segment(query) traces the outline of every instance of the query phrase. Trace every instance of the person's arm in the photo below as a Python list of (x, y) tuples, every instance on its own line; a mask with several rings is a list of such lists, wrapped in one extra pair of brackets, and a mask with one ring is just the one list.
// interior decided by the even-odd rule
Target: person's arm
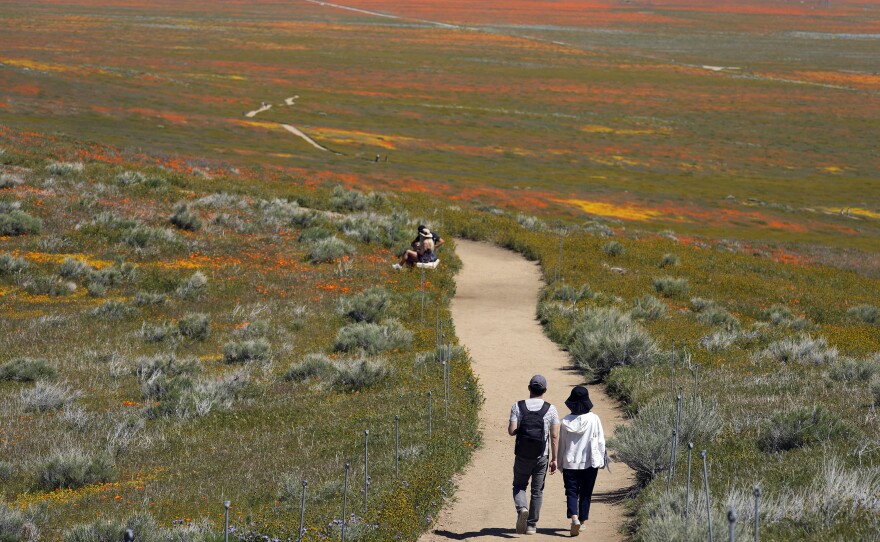
[(515, 436), (517, 433), (518, 426), (518, 422), (516, 421), (510, 421), (508, 427), (508, 434), (511, 436)]
[(517, 433), (519, 418), (519, 413), (518, 404), (514, 404), (511, 410), (509, 417), (508, 434), (511, 436), (515, 436)]
[(435, 241), (435, 249), (438, 248), (444, 244), (444, 240), (443, 239), (438, 237)]
[(606, 444), (603, 427), (600, 420), (597, 415), (596, 419), (598, 427), (598, 434), (597, 439), (598, 447), (600, 455), (604, 458), (606, 451)]
[(552, 475), (557, 469), (557, 456), (559, 444), (560, 426), (558, 423), (551, 425), (550, 430), (550, 471)]

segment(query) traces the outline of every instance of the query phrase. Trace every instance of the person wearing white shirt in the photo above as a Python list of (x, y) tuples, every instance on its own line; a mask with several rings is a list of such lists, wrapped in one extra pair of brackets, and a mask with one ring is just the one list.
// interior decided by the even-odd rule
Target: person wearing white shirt
[(571, 536), (577, 536), (589, 516), (592, 495), (599, 469), (605, 466), (606, 448), (604, 433), (600, 419), (592, 410), (593, 406), (587, 389), (582, 386), (575, 386), (565, 403), (572, 413), (563, 418), (560, 429), (559, 456), (559, 466), (562, 470), (567, 504), (567, 516), (571, 519), (570, 532)]

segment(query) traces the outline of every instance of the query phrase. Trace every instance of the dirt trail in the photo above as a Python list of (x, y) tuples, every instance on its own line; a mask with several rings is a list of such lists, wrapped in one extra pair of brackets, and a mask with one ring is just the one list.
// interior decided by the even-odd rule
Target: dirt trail
[[(516, 400), (527, 397), (527, 382), (534, 373), (547, 376), (549, 388), (546, 398), (558, 408), (561, 416), (569, 413), (563, 404), (572, 386), (584, 383), (581, 375), (565, 368), (571, 365), (568, 355), (545, 336), (535, 315), (538, 293), (542, 284), (538, 266), (515, 253), (487, 244), (456, 240), (456, 251), (465, 265), (456, 279), (457, 289), (452, 304), (452, 315), (457, 335), (469, 351), (486, 400), (480, 415), (484, 444), (474, 455), (471, 465), (458, 479), (455, 501), (441, 513), (434, 531), (421, 536), (420, 542), (434, 542), (452, 540), (501, 540), (521, 536), (515, 534), (515, 514), (512, 498), (513, 439), (506, 432), (510, 408)], [(599, 475), (589, 521), (578, 539), (587, 540), (616, 541), (625, 539), (618, 531), (624, 521), (624, 509), (618, 502), (623, 489), (630, 487), (634, 480), (631, 472), (623, 463), (613, 463), (611, 473), (603, 469)], [(561, 472), (548, 477), (537, 535), (523, 538), (541, 540), (569, 536)], [(623, 416), (615, 402), (607, 396), (601, 386), (588, 386), (596, 413), (600, 416), (607, 436), (613, 435), (615, 427), (623, 422)]]

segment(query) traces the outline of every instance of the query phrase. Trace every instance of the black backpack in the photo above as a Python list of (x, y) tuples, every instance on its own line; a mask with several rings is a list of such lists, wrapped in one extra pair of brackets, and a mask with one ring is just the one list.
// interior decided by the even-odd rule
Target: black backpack
[(536, 459), (541, 457), (544, 453), (546, 442), (546, 437), (544, 427), (544, 417), (551, 405), (545, 401), (541, 409), (537, 411), (531, 411), (527, 409), (525, 400), (517, 402), (520, 413), (520, 422), (516, 433), (515, 456), (526, 459)]

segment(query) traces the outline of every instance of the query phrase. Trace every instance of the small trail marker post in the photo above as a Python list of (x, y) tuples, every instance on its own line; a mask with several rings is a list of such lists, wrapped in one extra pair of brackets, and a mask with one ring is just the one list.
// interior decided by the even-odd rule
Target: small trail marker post
[(698, 375), (699, 368), (699, 364), (695, 364), (694, 367), (694, 380), (693, 395), (693, 399), (694, 403), (695, 403), (697, 395)]
[(229, 512), (231, 505), (231, 501), (227, 500), (223, 502), (225, 510), (224, 515), (224, 522), (225, 526), (224, 535), (224, 542), (229, 542)]
[(341, 529), (341, 541), (345, 542), (345, 535), (347, 515), (347, 496), (349, 481), (350, 463), (345, 463), (345, 475), (344, 480), (343, 501), (342, 520)]
[(709, 531), (709, 542), (714, 542), (713, 528), (712, 523), (708, 477), (707, 458), (707, 452), (704, 448), (701, 452), (703, 463), (704, 478), (706, 502), (706, 509)]
[(306, 494), (308, 483), (306, 480), (302, 480), (302, 493), (300, 513), (299, 524), (299, 536), (298, 540), (302, 540), (305, 534), (304, 519), (306, 503)]
[(400, 454), (399, 451), (399, 424), (400, 416), (395, 414), (395, 476), (399, 481), (399, 458)]
[(369, 473), (368, 455), (369, 445), (369, 430), (365, 430), (364, 433), (365, 438), (364, 459), (364, 489), (363, 510), (363, 514), (365, 517), (367, 513), (368, 499)]
[(672, 434), (672, 438), (670, 458), (670, 464), (667, 477), (667, 481), (666, 496), (668, 499), (672, 478), (674, 474), (674, 467), (676, 450), (677, 438), (677, 430), (673, 428)]
[(759, 542), (759, 503), (761, 494), (761, 490), (759, 486), (755, 485), (753, 489), (754, 503), (755, 501), (754, 510), (754, 542)]
[(735, 527), (737, 516), (735, 511), (732, 507), (728, 507), (727, 513), (727, 517), (729, 525), (729, 542), (735, 542)]
[(430, 390), (428, 393), (428, 426), (429, 438), (432, 438), (432, 412), (433, 394)]
[(691, 487), (692, 459), (692, 453), (694, 446), (693, 442), (688, 442), (687, 476), (686, 494), (685, 511), (685, 521), (686, 525), (688, 524), (689, 516), (690, 491)]

